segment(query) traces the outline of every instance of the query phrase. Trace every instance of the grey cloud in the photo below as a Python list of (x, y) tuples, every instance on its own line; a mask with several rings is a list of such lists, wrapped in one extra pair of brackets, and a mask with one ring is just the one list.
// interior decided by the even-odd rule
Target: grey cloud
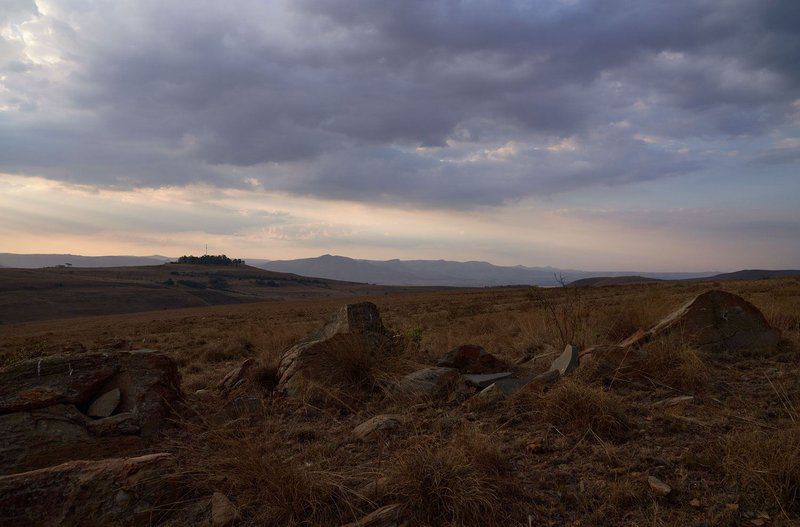
[[(240, 0), (228, 2), (188, 2), (124, 1), (102, 4), (67, 2), (35, 21), (64, 60), (57, 65), (30, 62), (11, 39), (0, 40), (0, 75), (7, 76), (0, 102), (13, 110), (0, 113), (0, 170), (110, 186), (156, 186), (200, 181), (230, 187), (243, 185), (244, 175), (258, 179), (264, 188), (315, 196), (453, 206), (496, 204), (528, 195), (556, 193), (598, 185), (616, 185), (692, 172), (718, 163), (712, 156), (696, 154), (706, 143), (732, 136), (788, 135), (800, 80), (800, 11), (796, 2), (772, 0), (641, 2), (591, 0), (572, 3), (550, 1), (506, 2), (411, 1), (394, 3), (301, 1), (281, 3)], [(29, 3), (18, 1), (0, 9), (0, 26), (12, 27), (35, 14)], [(464, 160), (512, 141), (522, 146), (508, 159)], [(568, 137), (580, 148), (555, 154), (545, 148)], [(765, 155), (755, 139), (748, 156)], [(644, 135), (666, 139), (645, 143), (636, 137)], [(669, 140), (689, 145), (679, 154)]]

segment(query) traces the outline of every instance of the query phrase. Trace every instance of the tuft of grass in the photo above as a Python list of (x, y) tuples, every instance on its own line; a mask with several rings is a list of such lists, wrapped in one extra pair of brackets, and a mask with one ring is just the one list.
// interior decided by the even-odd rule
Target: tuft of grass
[(602, 438), (615, 440), (624, 439), (628, 429), (627, 413), (631, 410), (625, 401), (608, 390), (591, 386), (574, 379), (563, 379), (551, 390), (545, 393), (540, 402), (542, 419), (562, 432), (586, 433), (590, 430)]
[(519, 490), (511, 476), (511, 468), (507, 458), (488, 437), (472, 430), (463, 430), (447, 441), (430, 436), (418, 437), (413, 445), (396, 454), (388, 470), (389, 483), (387, 492), (404, 505), (409, 516), (421, 525), (447, 525), (484, 526), (507, 525), (514, 496), (519, 494)]
[(787, 429), (765, 431), (759, 430), (746, 433), (731, 434), (723, 443), (721, 465), (723, 470), (728, 478), (742, 487), (754, 500), (764, 503), (773, 503), (779, 506), (784, 513), (791, 512), (796, 513), (800, 512), (800, 426), (794, 425)]
[(300, 452), (291, 451), (283, 436), (266, 427), (238, 420), (218, 425), (203, 419), (202, 423), (186, 422), (187, 433), (173, 442), (172, 448), (175, 452), (178, 465), (178, 475), (185, 483), (191, 495), (201, 498), (217, 491), (222, 492), (232, 500), (242, 513), (245, 525), (272, 526), (299, 525), (337, 525), (361, 514), (358, 497), (344, 484), (350, 476), (340, 468), (334, 471), (328, 465), (335, 462), (328, 453), (310, 449)]
[(642, 374), (648, 378), (675, 390), (686, 392), (696, 392), (705, 388), (709, 382), (709, 371), (697, 350), (666, 342), (657, 342), (648, 347), (647, 353), (643, 355), (638, 366)]

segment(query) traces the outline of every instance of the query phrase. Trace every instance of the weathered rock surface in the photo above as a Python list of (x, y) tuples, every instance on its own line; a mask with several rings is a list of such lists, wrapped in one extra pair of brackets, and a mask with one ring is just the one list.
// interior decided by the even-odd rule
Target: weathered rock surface
[(211, 521), (212, 527), (231, 527), (240, 521), (240, 514), (238, 510), (230, 500), (223, 494), (219, 492), (215, 492), (212, 496), (211, 503)]
[(753, 304), (734, 294), (719, 290), (710, 290), (699, 295), (646, 331), (639, 331), (621, 343), (622, 347), (640, 346), (654, 339), (674, 335), (693, 345), (714, 349), (733, 351), (748, 348), (768, 348), (778, 343), (780, 339), (780, 331), (770, 326), (764, 316)]
[(399, 389), (400, 393), (428, 395), (434, 396), (441, 395), (448, 393), (457, 387), (462, 378), (458, 371), (452, 368), (436, 367), (422, 369), (411, 373), (405, 376), (400, 380)]
[(0, 476), (0, 525), (6, 527), (21, 526), (62, 526), (151, 525), (154, 507), (173, 501), (173, 487), (167, 479), (174, 463), (171, 455), (162, 453), (132, 458), (109, 459), (100, 461), (74, 461), (51, 467), (12, 475)]
[(321, 331), (290, 349), (282, 356), (278, 370), (278, 389), (291, 395), (300, 392), (307, 383), (329, 384), (339, 382), (341, 377), (346, 377), (348, 364), (380, 355), (389, 351), (392, 345), (392, 337), (383, 325), (377, 307), (372, 302), (363, 302), (345, 305), (338, 313), (332, 322), (328, 323)]
[(579, 349), (575, 346), (567, 344), (563, 352), (551, 363), (550, 370), (558, 371), (561, 376), (571, 373), (579, 366)]
[(87, 413), (90, 417), (103, 418), (111, 416), (118, 406), (121, 399), (121, 393), (119, 388), (115, 388), (96, 399), (88, 408)]
[(455, 348), (438, 360), (437, 366), (457, 369), (461, 373), (481, 374), (496, 373), (507, 371), (509, 368), (508, 364), (498, 359), (486, 351), (483, 347), (470, 344), (466, 344)]
[[(71, 356), (56, 356), (25, 361), (0, 370), (0, 473), (8, 473), (23, 468), (35, 468), (75, 458), (79, 453), (95, 447), (96, 439), (135, 434), (146, 438), (154, 435), (171, 409), (170, 405), (180, 397), (179, 376), (175, 362), (167, 356), (152, 352), (114, 352)], [(91, 413), (100, 418), (93, 419)]]
[(367, 440), (379, 436), (384, 433), (401, 428), (403, 424), (403, 419), (401, 415), (387, 414), (382, 414), (370, 418), (354, 428), (353, 433), (359, 440)]
[(252, 358), (248, 358), (238, 366), (227, 373), (219, 383), (217, 387), (221, 392), (226, 393), (242, 384), (245, 380), (249, 372), (255, 365), (255, 360)]

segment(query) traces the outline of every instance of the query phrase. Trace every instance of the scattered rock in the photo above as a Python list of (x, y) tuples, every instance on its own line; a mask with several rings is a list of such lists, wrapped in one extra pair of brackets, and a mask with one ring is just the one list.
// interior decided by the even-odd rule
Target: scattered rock
[(223, 494), (219, 492), (215, 492), (212, 496), (211, 501), (211, 522), (213, 527), (229, 527), (240, 521), (240, 514), (238, 510), (228, 498)]
[(347, 376), (343, 364), (351, 363), (360, 356), (365, 360), (380, 354), (389, 352), (393, 344), (393, 338), (382, 324), (378, 310), (374, 303), (367, 302), (344, 305), (334, 319), (315, 335), (291, 348), (282, 356), (278, 369), (278, 389), (291, 395), (299, 393), (308, 381), (325, 385), (337, 382), (337, 377)]
[(403, 377), (400, 382), (399, 387), (400, 392), (410, 394), (414, 393), (419, 394), (435, 396), (442, 395), (450, 392), (456, 388), (462, 378), (458, 371), (452, 368), (436, 367), (422, 369), (411, 373)]
[(252, 358), (248, 358), (235, 368), (228, 372), (218, 384), (217, 388), (222, 392), (226, 393), (241, 385), (245, 380), (250, 370), (255, 364), (255, 360)]
[(694, 396), (678, 396), (663, 400), (653, 403), (653, 407), (659, 408), (675, 406), (683, 403), (687, 403), (694, 400)]
[(484, 388), (495, 383), (500, 380), (513, 376), (513, 372), (504, 372), (500, 373), (478, 374), (468, 374), (463, 376), (464, 380), (469, 384), (480, 388)]
[(356, 427), (353, 432), (356, 437), (361, 440), (366, 440), (377, 436), (383, 433), (400, 428), (403, 423), (402, 416), (391, 414), (381, 414), (373, 417), (365, 421)]
[(650, 488), (652, 492), (660, 496), (665, 496), (669, 495), (672, 491), (672, 487), (665, 483), (659, 479), (653, 476), (648, 476), (647, 480)]
[(358, 494), (363, 498), (370, 501), (378, 500), (386, 494), (389, 484), (391, 480), (387, 477), (383, 476), (372, 480), (364, 485), (358, 490)]
[(102, 395), (93, 402), (87, 411), (87, 415), (91, 417), (100, 418), (108, 417), (113, 414), (120, 402), (121, 394), (119, 389), (116, 388)]
[(698, 508), (701, 506), (701, 502), (699, 499), (695, 498), (693, 498), (693, 499), (689, 501), (689, 505), (693, 507)]
[(157, 507), (175, 500), (174, 488), (168, 478), (173, 466), (172, 454), (161, 453), (132, 458), (109, 459), (98, 461), (72, 461), (60, 465), (12, 475), (0, 476), (0, 494), (2, 501), (0, 512), (0, 524), (6, 527), (38, 525), (44, 526), (125, 525), (150, 525)]
[(711, 290), (701, 294), (665, 318), (647, 331), (639, 331), (621, 343), (623, 347), (638, 347), (656, 338), (677, 334), (695, 346), (731, 351), (748, 348), (767, 348), (775, 346), (780, 341), (780, 331), (770, 326), (762, 313), (752, 304), (737, 295), (719, 290)]
[(551, 364), (550, 370), (558, 371), (562, 376), (572, 372), (579, 366), (579, 351), (577, 347), (568, 344), (562, 353)]
[[(160, 353), (115, 351), (74, 356), (55, 356), (24, 361), (0, 370), (0, 474), (22, 469), (31, 469), (65, 461), (95, 448), (94, 438), (133, 435), (149, 438), (154, 436), (171, 410), (171, 406), (180, 396), (180, 379), (175, 361)], [(86, 414), (96, 414), (99, 418), (93, 419)]]
[(455, 348), (438, 360), (437, 366), (457, 369), (460, 373), (483, 374), (496, 373), (503, 372), (509, 369), (509, 365), (490, 354), (483, 347), (470, 344), (466, 344)]
[(344, 527), (399, 527), (405, 524), (402, 513), (402, 505), (398, 503), (394, 503), (380, 508), (354, 522), (341, 526)]

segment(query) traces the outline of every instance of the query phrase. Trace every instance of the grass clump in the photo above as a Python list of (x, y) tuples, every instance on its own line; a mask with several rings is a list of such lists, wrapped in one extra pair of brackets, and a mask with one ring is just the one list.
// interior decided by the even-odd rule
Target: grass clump
[(388, 493), (404, 505), (408, 515), (421, 525), (448, 525), (481, 526), (507, 525), (514, 498), (519, 493), (511, 474), (510, 466), (506, 457), (491, 441), (489, 437), (471, 430), (459, 432), (446, 442), (431, 436), (417, 439), (415, 444), (396, 454), (390, 466)]
[(602, 438), (618, 440), (624, 438), (628, 429), (628, 420), (626, 414), (631, 410), (624, 400), (607, 390), (588, 385), (580, 381), (571, 379), (562, 379), (557, 386), (544, 394), (540, 402), (542, 419), (562, 432), (586, 433), (590, 430)]
[(696, 392), (702, 390), (708, 385), (709, 379), (708, 369), (696, 349), (658, 342), (653, 344), (642, 357), (639, 366), (643, 375), (651, 380), (678, 391), (689, 392)]
[(215, 426), (205, 422), (201, 425), (190, 425), (187, 435), (173, 445), (178, 462), (178, 473), (194, 495), (201, 499), (216, 491), (222, 492), (232, 500), (242, 513), (244, 525), (273, 526), (298, 525), (337, 525), (356, 517), (362, 512), (357, 507), (357, 497), (345, 485), (346, 475), (340, 470), (336, 472), (325, 468), (333, 461), (324, 453), (311, 450), (301, 453), (289, 451), (285, 440), (265, 427), (244, 423), (240, 420), (224, 425)]
[(800, 426), (793, 424), (790, 428), (766, 431), (759, 430), (748, 433), (731, 434), (723, 444), (721, 465), (724, 472), (728, 478), (742, 487), (752, 498), (763, 503), (775, 503), (785, 512), (800, 513)]

